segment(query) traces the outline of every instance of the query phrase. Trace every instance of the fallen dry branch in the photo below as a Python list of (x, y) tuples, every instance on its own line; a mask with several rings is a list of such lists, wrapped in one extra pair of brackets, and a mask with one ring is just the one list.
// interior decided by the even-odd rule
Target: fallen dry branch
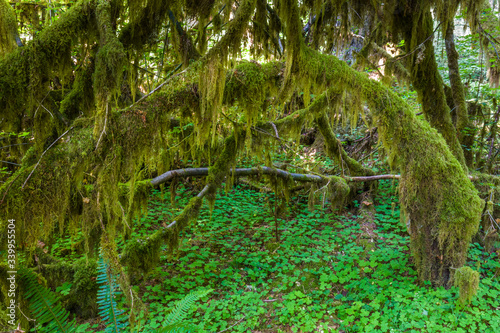
[[(267, 167), (244, 168), (237, 168), (232, 171), (235, 176), (267, 175), (274, 175), (281, 178), (290, 178), (295, 181), (304, 182), (312, 182), (319, 183), (324, 181), (329, 177), (328, 175), (322, 176), (307, 174), (291, 173), (280, 169)], [(165, 173), (151, 180), (152, 185), (156, 186), (178, 177), (198, 177), (207, 176), (209, 172), (209, 168), (191, 168), (172, 170)], [(356, 182), (373, 181), (383, 179), (399, 179), (400, 175), (385, 174), (385, 175), (366, 176), (354, 177), (345, 177), (345, 181)]]
[[(291, 173), (281, 169), (267, 167), (244, 168), (237, 168), (232, 171), (235, 176), (268, 175), (274, 175), (281, 178), (290, 178), (295, 181), (304, 182), (314, 182), (319, 183), (327, 179), (330, 175), (318, 176), (320, 175)], [(151, 185), (156, 186), (178, 177), (199, 177), (208, 176), (209, 168), (205, 167), (200, 168), (191, 168), (172, 170), (165, 173), (151, 180)], [(349, 176), (341, 177), (350, 182), (360, 182), (373, 181), (387, 179), (400, 179), (400, 174), (383, 174), (381, 175), (365, 176), (347, 177)], [(477, 180), (476, 176), (469, 175), (468, 178), (472, 180)]]

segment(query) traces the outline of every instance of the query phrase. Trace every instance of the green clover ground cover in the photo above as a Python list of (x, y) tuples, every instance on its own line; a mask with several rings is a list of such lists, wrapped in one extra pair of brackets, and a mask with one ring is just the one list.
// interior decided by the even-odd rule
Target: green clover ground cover
[[(273, 197), (244, 187), (237, 187), (228, 193), (220, 195), (211, 214), (208, 207), (204, 207), (198, 221), (182, 234), (182, 247), (172, 256), (165, 253), (159, 266), (141, 285), (139, 290), (150, 309), (149, 319), (142, 322), (144, 328), (157, 328), (175, 304), (192, 290), (214, 288), (188, 315), (193, 324), (203, 325), (206, 332), (350, 332), (500, 332), (499, 300), (500, 284), (497, 280), (498, 256), (484, 253), (478, 243), (472, 245), (468, 265), (481, 271), (480, 292), (470, 306), (460, 308), (456, 306), (457, 290), (434, 289), (427, 285), (419, 286), (409, 250), (409, 238), (400, 223), (394, 184), (388, 181), (381, 183), (375, 202), (376, 213), (371, 232), (367, 232), (360, 217), (351, 213), (335, 215), (317, 205), (315, 212), (309, 212), (304, 198), (293, 198), (290, 202), (287, 216), (279, 221), (280, 243), (275, 240), (275, 221), (271, 210)], [(192, 194), (181, 186), (178, 191), (176, 208), (171, 206), (167, 195), (155, 192), (152, 196), (150, 213), (135, 225), (137, 235), (152, 233), (159, 224), (157, 217), (159, 212), (166, 212), (173, 217), (184, 205)]]

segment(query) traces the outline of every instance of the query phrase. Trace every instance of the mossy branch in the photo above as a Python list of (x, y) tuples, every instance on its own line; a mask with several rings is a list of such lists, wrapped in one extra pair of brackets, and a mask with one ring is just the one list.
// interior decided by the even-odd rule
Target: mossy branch
[(140, 273), (147, 274), (159, 262), (161, 250), (161, 246), (166, 243), (170, 252), (178, 246), (178, 235), (190, 222), (198, 216), (202, 204), (202, 200), (208, 192), (209, 185), (206, 185), (202, 191), (196, 196), (191, 199), (180, 214), (176, 216), (174, 220), (165, 227), (156, 232), (149, 237), (132, 242), (127, 243), (121, 255), (121, 262), (128, 267), (130, 274)]
[[(458, 139), (462, 144), (464, 141), (464, 134), (463, 132), (469, 124), (469, 120), (466, 101), (465, 98), (465, 91), (460, 74), (458, 60), (459, 56), (455, 46), (454, 35), (454, 25), (453, 21), (449, 21), (445, 36), (445, 41), (451, 89), (454, 103), (455, 112), (457, 116), (456, 127), (456, 131)], [(465, 147), (468, 149), (472, 149), (472, 147)]]
[(364, 167), (357, 161), (348, 156), (341, 144), (334, 134), (329, 121), (325, 112), (323, 111), (316, 117), (316, 121), (319, 129), (325, 140), (326, 151), (327, 151), (329, 156), (334, 159), (341, 168), (343, 172), (343, 175), (350, 174), (355, 176), (368, 175), (374, 175), (373, 171)]

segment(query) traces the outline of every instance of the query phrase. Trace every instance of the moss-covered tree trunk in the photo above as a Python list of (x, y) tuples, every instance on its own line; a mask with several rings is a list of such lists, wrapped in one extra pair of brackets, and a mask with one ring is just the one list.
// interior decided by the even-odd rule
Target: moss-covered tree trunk
[(473, 168), (472, 147), (475, 132), (472, 125), (469, 120), (467, 104), (465, 98), (465, 91), (460, 74), (458, 61), (459, 55), (456, 49), (454, 39), (454, 25), (453, 21), (450, 21), (446, 30), (445, 41), (451, 89), (451, 93), (456, 116), (456, 130), (457, 136), (463, 148), (465, 162), (468, 168)]
[(16, 42), (17, 24), (14, 12), (12, 8), (9, 3), (5, 0), (0, 0), (0, 59), (12, 51), (17, 47)]
[(453, 125), (449, 107), (446, 102), (446, 97), (443, 86), (443, 81), (438, 71), (438, 67), (435, 59), (434, 48), (432, 42), (432, 37), (434, 33), (433, 20), (429, 7), (424, 11), (417, 10), (409, 11), (409, 15), (402, 16), (400, 19), (407, 22), (407, 27), (404, 33), (406, 42), (406, 51), (409, 56), (408, 64), (410, 69), (411, 81), (418, 94), (424, 114), (429, 123), (441, 133), (457, 160), (465, 167), (465, 162), (462, 149)]
[(463, 131), (469, 123), (468, 119), (467, 104), (466, 106), (464, 87), (460, 76), (458, 60), (459, 56), (457, 51), (456, 51), (454, 39), (454, 25), (453, 21), (450, 21), (446, 30), (445, 41), (449, 72), (451, 89), (456, 116), (456, 129), (458, 138), (462, 143), (464, 135)]

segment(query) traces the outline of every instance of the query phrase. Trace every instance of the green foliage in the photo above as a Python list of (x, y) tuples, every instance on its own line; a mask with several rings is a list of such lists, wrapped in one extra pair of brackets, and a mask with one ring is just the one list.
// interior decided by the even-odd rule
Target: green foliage
[(100, 310), (99, 314), (105, 323), (106, 327), (104, 331), (106, 333), (116, 333), (123, 332), (128, 325), (127, 317), (123, 315), (124, 311), (118, 308), (116, 298), (120, 294), (116, 280), (116, 276), (112, 273), (109, 265), (101, 255), (99, 261), (97, 281), (100, 285), (97, 296), (97, 302)]
[(58, 301), (55, 295), (48, 289), (39, 284), (37, 275), (27, 268), (21, 268), (18, 272), (25, 289), (24, 296), (29, 302), (31, 313), (36, 319), (39, 330), (43, 332), (73, 332), (75, 329), (75, 320), (70, 321), (68, 320), (70, 313), (65, 310)]
[[(276, 242), (274, 232), (275, 221), (272, 211), (274, 195), (257, 192), (246, 186), (238, 186), (216, 200), (212, 213), (207, 205), (203, 204), (197, 223), (189, 226), (180, 234), (180, 249), (173, 254), (163, 253), (157, 267), (138, 288), (145, 290), (141, 297), (149, 307), (149, 318), (142, 319), (144, 329), (160, 330), (168, 313), (174, 310), (185, 296), (200, 289), (214, 289), (210, 300), (201, 304), (198, 309), (187, 309), (183, 324), (199, 326), (191, 332), (218, 332), (231, 327), (230, 332), (267, 331), (278, 332), (295, 331), (312, 332), (316, 330), (358, 332), (419, 331), (457, 331), (462, 332), (482, 330), (493, 333), (500, 328), (500, 318), (496, 309), (499, 305), (500, 283), (493, 278), (500, 264), (496, 253), (489, 254), (479, 245), (474, 244), (469, 251), (467, 265), (475, 267), (480, 263), (480, 288), (468, 307), (456, 308), (459, 291), (456, 287), (434, 289), (429, 281), (419, 285), (416, 268), (409, 249), (410, 242), (405, 225), (400, 223), (400, 213), (397, 195), (397, 181), (382, 181), (373, 203), (375, 212), (370, 222), (352, 209), (342, 215), (330, 213), (328, 208), (319, 206), (312, 213), (308, 210), (306, 196), (291, 196), (286, 214), (279, 217), (280, 242)], [(192, 194), (187, 186), (180, 184), (177, 191), (175, 207), (170, 203), (169, 194), (155, 191), (150, 199), (148, 215), (136, 221), (134, 232), (143, 238), (155, 232), (155, 221), (165, 212), (169, 218), (176, 216)]]

